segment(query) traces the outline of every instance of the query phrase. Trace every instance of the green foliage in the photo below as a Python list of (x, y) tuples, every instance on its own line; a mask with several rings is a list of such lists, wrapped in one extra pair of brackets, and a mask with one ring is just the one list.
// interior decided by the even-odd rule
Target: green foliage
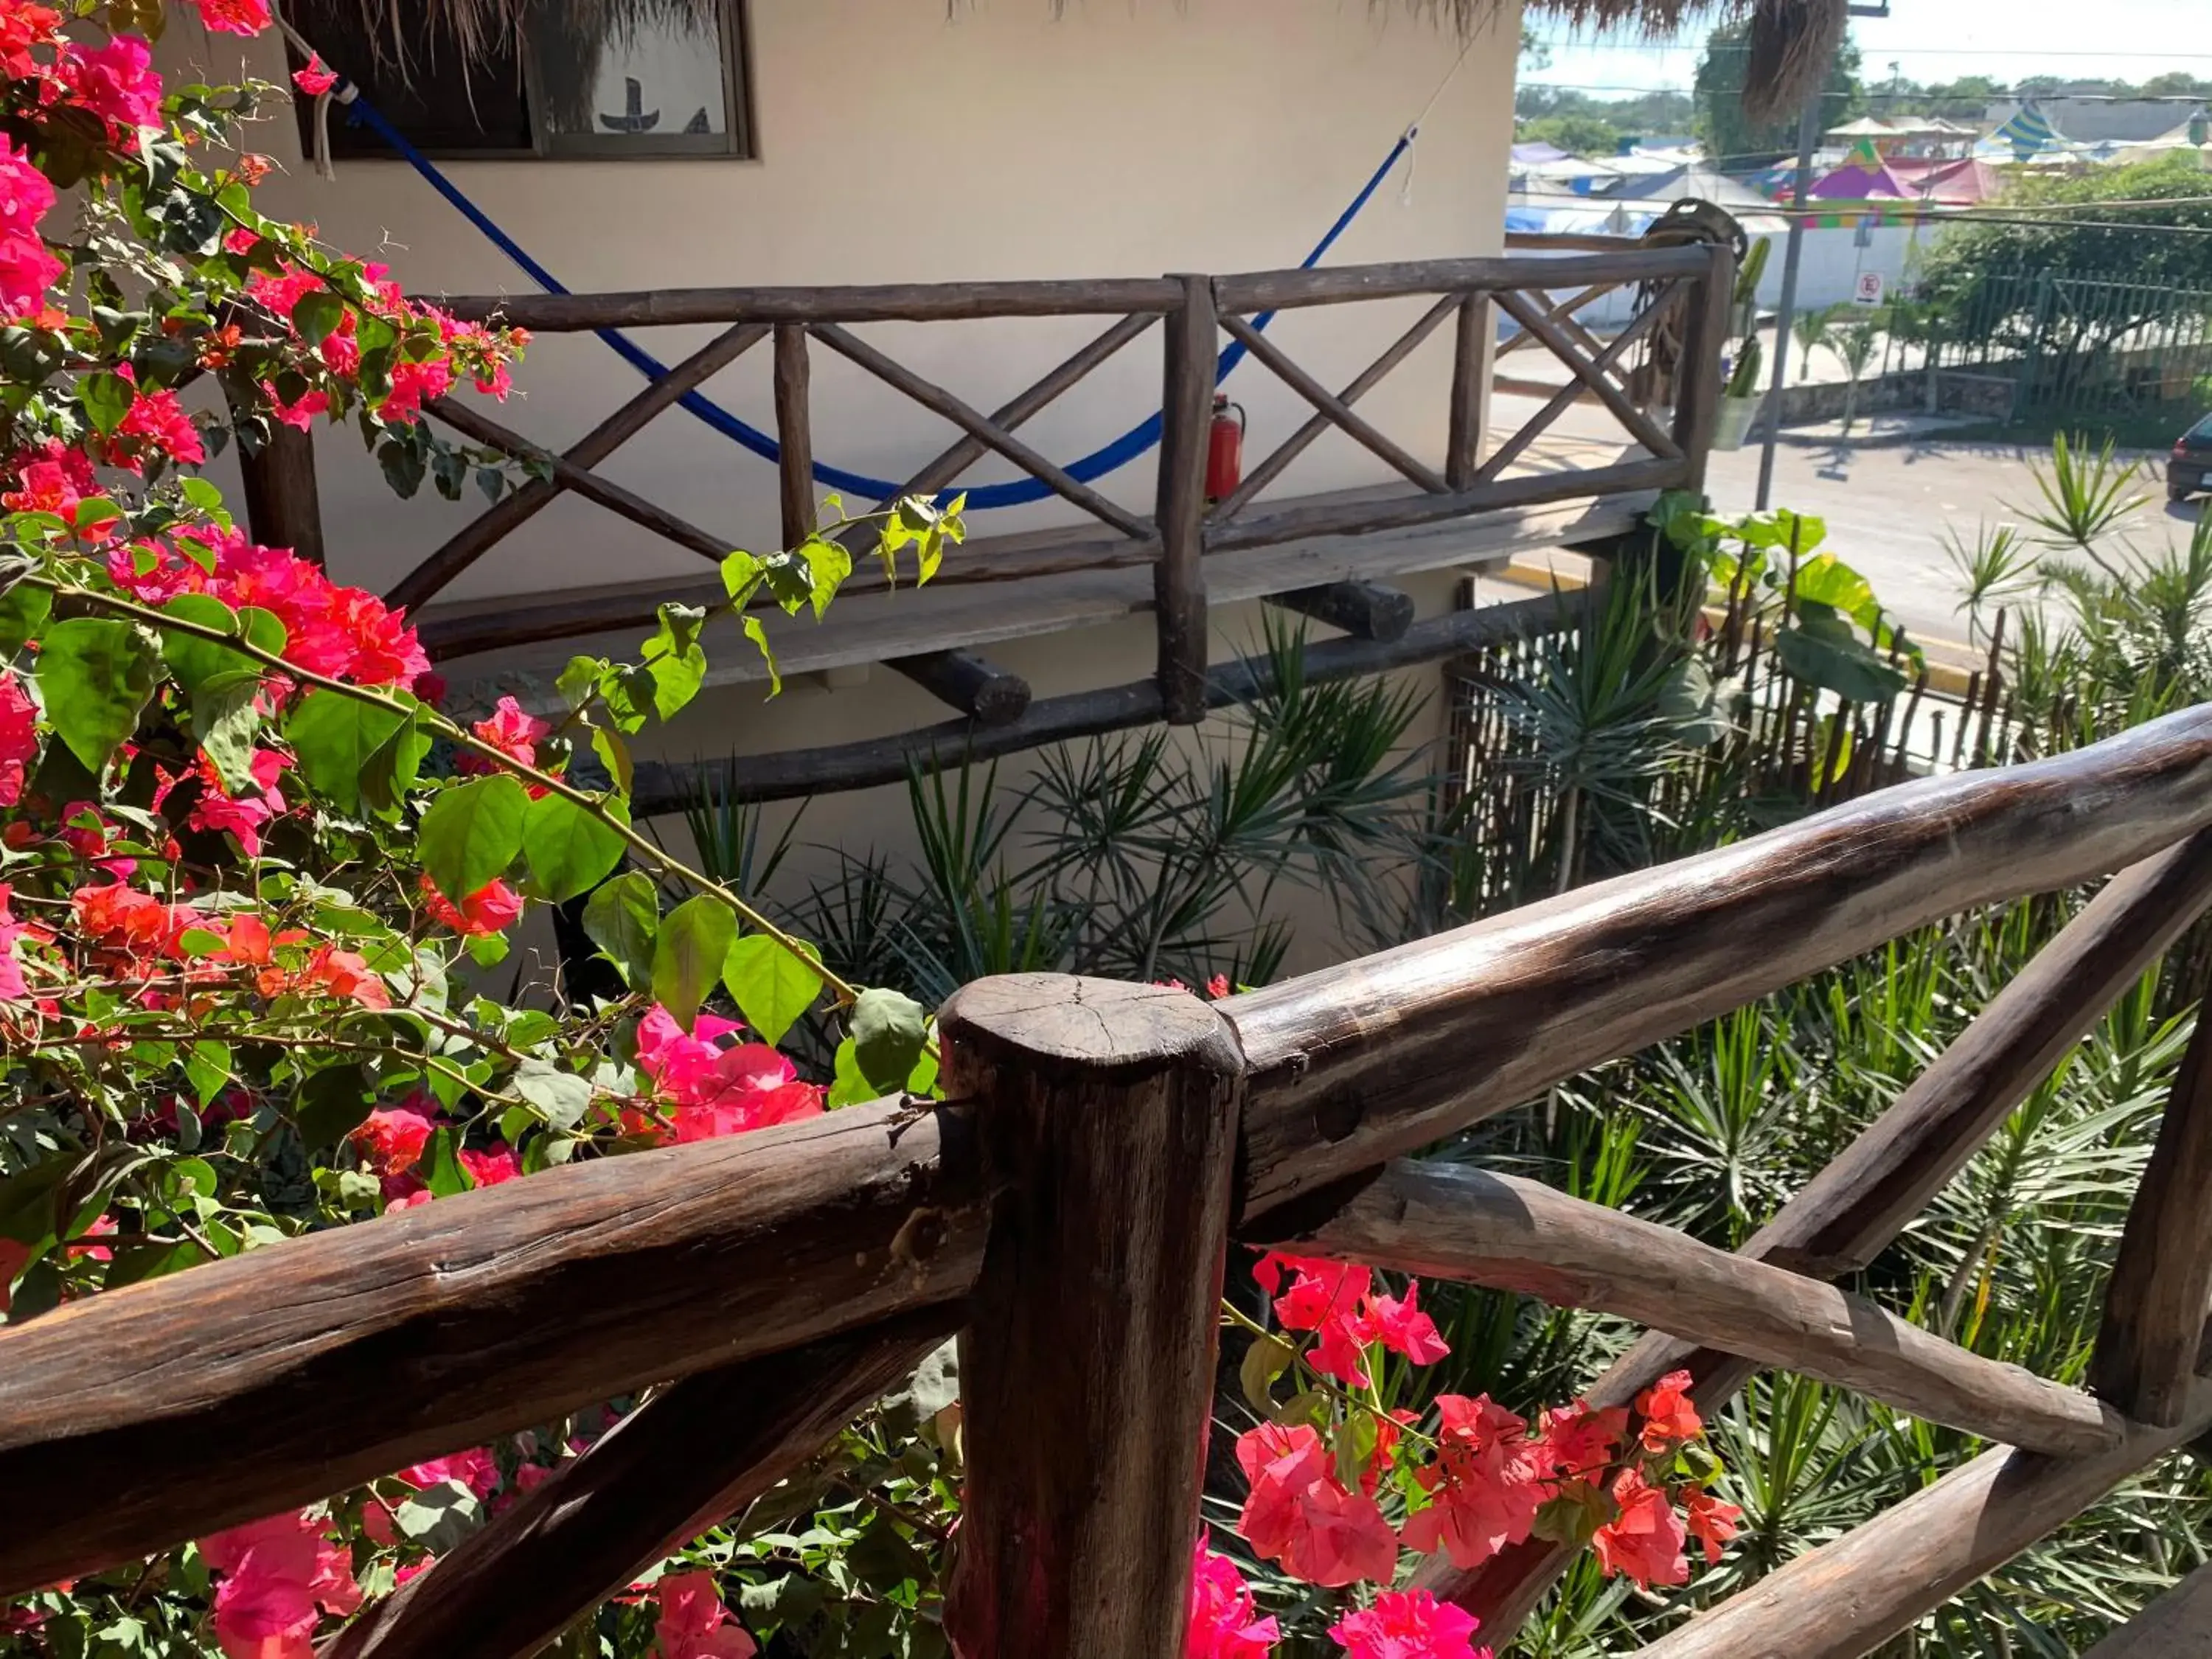
[[(2014, 272), (2069, 274), (2119, 282), (2141, 293), (2158, 288), (2212, 289), (2212, 235), (2174, 231), (2173, 226), (2212, 229), (2212, 177), (2185, 158), (2094, 169), (2080, 176), (2027, 179), (2009, 191), (2001, 204), (2043, 210), (2070, 204), (2176, 203), (2169, 207), (2100, 207), (2073, 215), (2039, 210), (2001, 222), (1978, 222), (1950, 227), (1929, 251), (1923, 269), (1923, 283), (1957, 318), (1980, 316), (1974, 305), (1985, 283)], [(2087, 352), (2136, 325), (2132, 313), (2118, 311), (2081, 318), (2085, 332), (2060, 349)], [(2032, 291), (2023, 290), (2020, 304), (2032, 304)]]
[(727, 907), (712, 896), (702, 894), (683, 902), (660, 924), (653, 941), (650, 969), (653, 996), (687, 1032), (691, 1029), (702, 1000), (719, 981), (736, 936), (736, 923)]
[(159, 678), (161, 652), (159, 640), (136, 623), (114, 618), (77, 617), (51, 624), (43, 634), (37, 677), (41, 701), (58, 736), (88, 771), (97, 777), (118, 747), (136, 731), (139, 717)]
[[(1759, 163), (1796, 157), (1798, 121), (1794, 112), (1764, 123), (1754, 123), (1745, 112), (1743, 96), (1749, 62), (1750, 29), (1745, 21), (1725, 21), (1716, 26), (1709, 35), (1693, 79), (1697, 136), (1704, 142), (1710, 164), (1733, 171)], [(1847, 38), (1837, 53), (1820, 95), (1819, 118), (1823, 130), (1843, 125), (1863, 111), (1865, 100), (1859, 77), (1862, 58), (1857, 45)]]
[(417, 852), (425, 871), (441, 892), (456, 902), (475, 893), (506, 872), (521, 852), (531, 802), (523, 783), (510, 775), (496, 775), (451, 784), (441, 790), (423, 816), (417, 834)]

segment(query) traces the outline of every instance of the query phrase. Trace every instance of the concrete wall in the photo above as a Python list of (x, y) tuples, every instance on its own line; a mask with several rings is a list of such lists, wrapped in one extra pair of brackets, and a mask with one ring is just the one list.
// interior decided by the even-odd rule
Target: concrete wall
[[(1052, 15), (1047, 0), (981, 0), (947, 16), (942, 0), (754, 0), (750, 25), (758, 161), (453, 162), (450, 176), (572, 289), (587, 289), (1225, 272), (1294, 264), (1327, 228), (1453, 67), (1461, 43), (1402, 8), (1314, 0), (1112, 0)], [(1493, 253), (1500, 244), (1518, 14), (1508, 3), (1473, 44), (1425, 125), (1411, 200), (1401, 167), (1335, 249), (1331, 264)], [(334, 246), (386, 259), (413, 293), (531, 292), (529, 283), (403, 163), (345, 161), (325, 181), (302, 161), (290, 112), (280, 111), (258, 139), (287, 171), (264, 188), (265, 208), (314, 223)], [(949, 710), (881, 668), (837, 690), (801, 678), (775, 704), (744, 689), (711, 694), (641, 750), (675, 759), (777, 750), (896, 732), (948, 718)], [(772, 545), (778, 530), (775, 470), (672, 410), (605, 466), (608, 475), (741, 545)], [(450, 592), (483, 598), (700, 572), (699, 563), (572, 496), (499, 548)], [(384, 589), (482, 506), (396, 501), (345, 431), (318, 433), (319, 474), (333, 569), (341, 579)], [(1086, 319), (867, 327), (866, 336), (980, 407), (1004, 400), (1103, 325)], [(817, 349), (813, 390), (815, 453), (847, 466), (897, 478), (945, 445), (951, 429)], [(568, 443), (643, 384), (600, 343), (586, 336), (534, 344), (502, 419), (544, 442)], [(1084, 453), (1158, 407), (1161, 352), (1155, 331), (1024, 430), (1049, 455)], [(1029, 677), (1039, 697), (1143, 678), (1154, 665), (1152, 628), (1146, 620), (992, 647), (992, 658)], [(1420, 309), (1395, 303), (1285, 314), (1273, 337), (1332, 385), (1362, 368)], [(1449, 370), (1447, 327), (1361, 406), (1415, 453), (1442, 456)], [(901, 790), (820, 801), (805, 815), (802, 840), (897, 854), (912, 845)], [(1315, 445), (1279, 487), (1286, 495), (1378, 479), (1379, 462), (1334, 434)], [(1261, 452), (1310, 412), (1254, 364), (1231, 381)], [(708, 385), (715, 398), (768, 427), (768, 352), (760, 349)], [(162, 47), (168, 68), (235, 74), (240, 43), (179, 27)], [(1260, 611), (1251, 605), (1214, 612), (1216, 659), (1258, 641)], [(1154, 473), (1148, 461), (1117, 475), (1109, 492), (1149, 512)], [(1057, 505), (981, 519), (977, 534), (1066, 520)], [(1449, 607), (1450, 578), (1443, 573), (1411, 583), (1427, 616)], [(713, 331), (657, 330), (646, 340), (667, 362)], [(252, 73), (282, 81), (282, 56), (270, 39), (250, 44)], [(1442, 732), (1440, 698), (1416, 736)], [(1441, 689), (1433, 668), (1409, 676), (1425, 692)]]

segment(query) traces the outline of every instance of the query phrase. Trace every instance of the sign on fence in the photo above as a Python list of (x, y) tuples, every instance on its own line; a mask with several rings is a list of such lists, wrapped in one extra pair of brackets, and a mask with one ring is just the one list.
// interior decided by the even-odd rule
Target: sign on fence
[(1884, 275), (1877, 270), (1858, 272), (1853, 299), (1855, 304), (1866, 307), (1878, 307), (1882, 303), (1885, 289)]

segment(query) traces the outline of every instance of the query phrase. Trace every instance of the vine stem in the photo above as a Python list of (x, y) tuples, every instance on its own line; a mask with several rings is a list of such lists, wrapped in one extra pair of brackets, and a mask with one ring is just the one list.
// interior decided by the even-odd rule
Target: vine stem
[(519, 760), (423, 703), (407, 706), (380, 692), (305, 669), (219, 627), (191, 622), (120, 597), (42, 575), (24, 577), (25, 585), (44, 587), (57, 596), (156, 629), (218, 643), (301, 684), (342, 696), (404, 720), (412, 716), (439, 735), (511, 775), (562, 799), (616, 834), (629, 849), (661, 873), (675, 877), (726, 905), (744, 925), (768, 937), (823, 981), (842, 1006), (852, 1006), (860, 990), (817, 960), (796, 938), (774, 923), (729, 888), (674, 857), (606, 808), (604, 800), (552, 774)]

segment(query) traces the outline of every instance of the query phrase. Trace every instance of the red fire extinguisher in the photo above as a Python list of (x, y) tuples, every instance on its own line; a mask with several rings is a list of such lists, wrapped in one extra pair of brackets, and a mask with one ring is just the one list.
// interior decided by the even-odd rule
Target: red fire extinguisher
[(1206, 491), (1208, 502), (1216, 502), (1235, 493), (1242, 480), (1242, 453), (1246, 422), (1245, 412), (1241, 404), (1231, 404), (1225, 393), (1216, 393), (1208, 440)]

